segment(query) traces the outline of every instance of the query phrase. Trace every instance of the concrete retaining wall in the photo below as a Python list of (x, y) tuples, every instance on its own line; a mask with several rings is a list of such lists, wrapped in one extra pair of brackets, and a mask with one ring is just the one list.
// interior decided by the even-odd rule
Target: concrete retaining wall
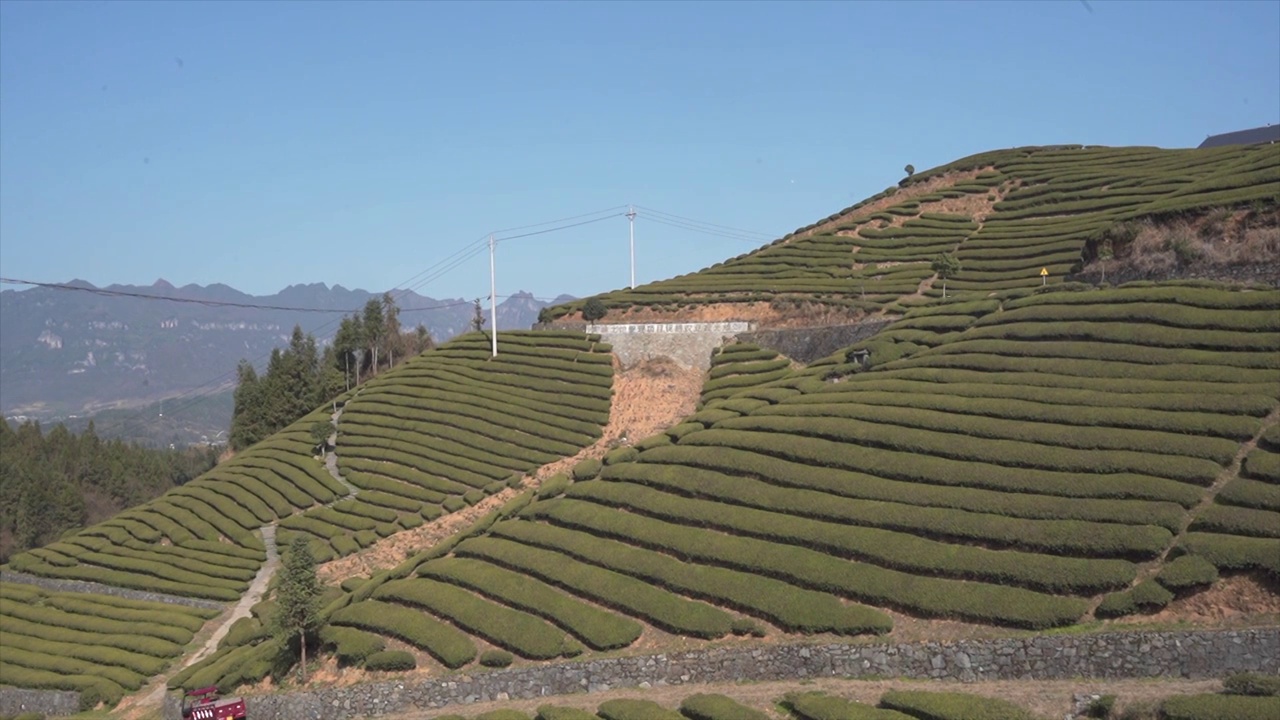
[(0, 716), (8, 717), (33, 712), (53, 717), (68, 716), (79, 712), (79, 693), (71, 691), (36, 690), (6, 687), (0, 687)]
[[(432, 679), (392, 680), (355, 686), (245, 698), (253, 720), (330, 720), (393, 715), (406, 711), (497, 700), (524, 699), (625, 688), (746, 680), (759, 681), (830, 677), (896, 677), (958, 681), (1012, 679), (1125, 678), (1212, 678), (1239, 672), (1280, 674), (1280, 627), (1232, 631), (1115, 633), (1072, 636), (1063, 635), (898, 645), (769, 645), (595, 660), (513, 669), (454, 674)], [(176, 718), (176, 701), (168, 698), (165, 718)]]

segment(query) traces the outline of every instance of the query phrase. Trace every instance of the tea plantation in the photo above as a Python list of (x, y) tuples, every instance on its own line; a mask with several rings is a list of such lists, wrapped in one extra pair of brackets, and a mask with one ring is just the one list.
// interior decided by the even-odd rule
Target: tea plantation
[[(1257, 145), (1188, 150), (1063, 146), (1017, 148), (978, 154), (907, 178), (898, 185), (757, 250), (694, 273), (597, 296), (611, 312), (644, 307), (667, 311), (709, 304), (762, 303), (814, 303), (860, 310), (879, 310), (921, 289), (926, 297), (941, 297), (941, 287), (921, 286), (933, 274), (929, 260), (940, 253), (954, 253), (962, 267), (947, 283), (948, 291), (972, 294), (1058, 283), (1081, 264), (1086, 242), (1119, 223), (1260, 203), (1273, 207), (1280, 196), (1280, 145)], [(948, 202), (966, 198), (986, 200), (985, 209), (975, 215), (943, 211)], [(547, 309), (549, 319), (562, 318), (580, 311), (585, 299)], [(948, 173), (957, 179), (932, 192), (921, 192), (915, 186)], [(903, 199), (876, 212), (866, 206), (883, 206), (899, 198)]]
[[(328, 589), (318, 642), (342, 666), (389, 673), (421, 666), (430, 673), (546, 662), (680, 642), (794, 634), (845, 638), (893, 633), (895, 617), (965, 621), (998, 629), (1040, 631), (1158, 610), (1233, 573), (1280, 580), (1280, 289), (1199, 281), (1141, 282), (1098, 288), (1069, 280), (1087, 246), (1123, 222), (1218, 209), (1280, 205), (1280, 148), (1269, 146), (1192, 150), (1058, 146), (989, 152), (916, 175), (894, 188), (754, 252), (697, 273), (601, 296), (610, 311), (731, 303), (816, 303), (886, 314), (893, 322), (873, 336), (802, 368), (773, 349), (732, 341), (714, 351), (695, 412), (663, 431), (607, 450), (523, 492), (435, 547), (416, 547), (396, 567)], [(607, 342), (552, 326), (551, 330), (500, 333), (494, 359), (485, 333), (466, 334), (371, 380), (181, 488), (105, 522), (13, 558), (6, 571), (226, 602), (242, 597), (268, 555), (259, 529), (274, 526), (280, 545), (304, 536), (321, 562), (348, 555), (524, 484), (530, 473), (591, 446), (609, 421), (616, 360)], [(210, 614), (174, 606), (48, 591), (7, 581), (0, 588), (0, 685), (81, 690), (87, 699), (114, 701), (166, 667)], [(215, 653), (168, 679), (169, 687), (236, 686), (286, 674), (294, 659), (269, 633), (270, 601), (233, 626)], [(795, 717), (948, 717), (966, 701), (893, 692), (876, 708), (803, 695), (787, 701)], [(703, 699), (681, 709), (688, 718), (750, 717), (722, 701)], [(680, 717), (672, 710), (619, 704), (600, 707), (600, 718)], [(943, 252), (962, 261), (943, 298), (929, 262)], [(570, 320), (582, 300), (551, 312)]]

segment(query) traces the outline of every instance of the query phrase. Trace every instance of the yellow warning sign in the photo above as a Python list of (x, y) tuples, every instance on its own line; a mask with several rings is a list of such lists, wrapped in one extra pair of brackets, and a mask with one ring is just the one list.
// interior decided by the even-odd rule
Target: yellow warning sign
[(1049, 273), (1047, 269), (1048, 268), (1042, 268), (1040, 272), (1041, 277), (1042, 276), (1047, 276)]

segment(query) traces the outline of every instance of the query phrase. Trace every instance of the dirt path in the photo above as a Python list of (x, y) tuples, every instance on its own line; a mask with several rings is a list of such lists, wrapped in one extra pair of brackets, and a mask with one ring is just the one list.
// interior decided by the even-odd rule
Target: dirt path
[(246, 592), (235, 605), (231, 606), (211, 622), (213, 630), (198, 650), (164, 673), (155, 677), (137, 693), (123, 700), (118, 709), (122, 711), (121, 717), (132, 720), (143, 717), (161, 707), (169, 679), (184, 669), (204, 659), (216, 651), (219, 644), (237, 620), (250, 616), (252, 607), (260, 601), (265, 593), (272, 577), (279, 565), (279, 557), (275, 540), (275, 524), (260, 527), (266, 552), (266, 559)]

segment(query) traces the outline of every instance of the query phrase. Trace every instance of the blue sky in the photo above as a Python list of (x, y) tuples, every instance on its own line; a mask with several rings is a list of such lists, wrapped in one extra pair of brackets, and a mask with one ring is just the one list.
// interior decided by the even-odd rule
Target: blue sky
[[(778, 236), (896, 183), (908, 162), (920, 170), (980, 151), (1017, 145), (1065, 143), (1191, 147), (1208, 135), (1280, 121), (1280, 2), (830, 2), (384, 3), (296, 2), (0, 2), (0, 275), (45, 281), (222, 283), (263, 295), (295, 283), (322, 282), (372, 290), (396, 288), (486, 233), (632, 203), (663, 212)], [(589, 294), (624, 286), (628, 281), (626, 219), (615, 217), (587, 226), (498, 244), (498, 293)], [(754, 243), (659, 224), (643, 209), (636, 221), (638, 282), (690, 272), (751, 249)], [(488, 257), (479, 254), (417, 290), (437, 298), (488, 295)]]

